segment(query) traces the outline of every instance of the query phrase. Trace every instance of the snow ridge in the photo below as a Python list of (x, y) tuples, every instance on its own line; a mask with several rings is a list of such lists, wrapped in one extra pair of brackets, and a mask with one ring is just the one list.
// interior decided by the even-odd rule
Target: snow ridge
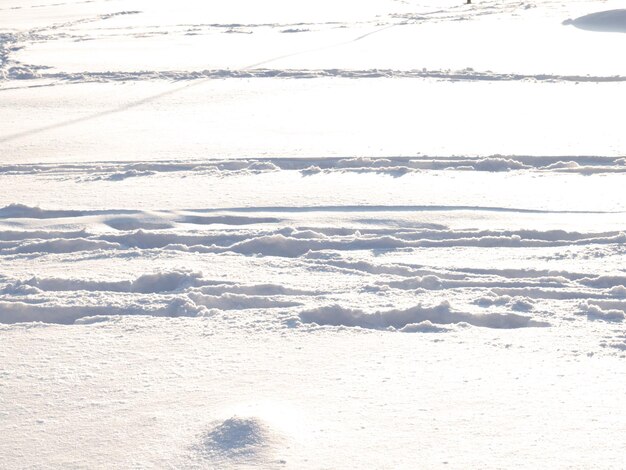
[(311, 298), (318, 296), (318, 292), (272, 284), (260, 284), (252, 285), (204, 278), (202, 273), (182, 270), (175, 270), (144, 274), (135, 279), (116, 281), (58, 277), (22, 279), (0, 279), (0, 323), (40, 322), (70, 324), (79, 322), (84, 323), (93, 317), (101, 319), (117, 316), (140, 315), (173, 317), (186, 316), (210, 316), (216, 311), (278, 309), (301, 306), (302, 302), (294, 299)]
[(626, 76), (619, 75), (611, 76), (507, 73), (483, 72), (469, 68), (458, 71), (417, 69), (404, 70), (398, 69), (365, 69), (361, 70), (349, 69), (268, 69), (264, 68), (220, 69), (189, 71), (152, 71), (120, 72), (114, 71), (100, 72), (86, 71), (78, 73), (62, 72), (47, 72), (43, 69), (33, 66), (28, 67), (16, 65), (7, 69), (4, 74), (5, 80), (53, 80), (61, 82), (84, 83), (96, 82), (100, 83), (154, 80), (177, 81), (239, 79), (318, 79), (331, 78), (354, 79), (430, 79), (454, 81), (481, 81), (506, 82), (510, 81), (614, 83), (626, 81)]
[(429, 322), (439, 324), (465, 323), (471, 325), (490, 328), (505, 329), (529, 327), (547, 327), (550, 323), (534, 321), (530, 317), (514, 314), (469, 314), (452, 310), (448, 301), (433, 307), (426, 307), (419, 305), (406, 309), (382, 311), (370, 313), (357, 309), (350, 309), (335, 305), (304, 311), (299, 314), (302, 322), (322, 325), (358, 327), (369, 329), (385, 329), (390, 328), (405, 332), (419, 331), (425, 326), (422, 322)]
[[(68, 253), (90, 251), (123, 251), (131, 249), (151, 250), (158, 249), (204, 253), (238, 253), (244, 255), (256, 255), (286, 257), (299, 257), (311, 252), (330, 250), (348, 251), (357, 250), (394, 250), (408, 248), (465, 247), (545, 247), (617, 245), (626, 242), (625, 232), (583, 233), (562, 231), (512, 230), (472, 230), (404, 229), (396, 231), (385, 229), (356, 230), (344, 235), (327, 235), (322, 231), (292, 227), (286, 227), (273, 230), (244, 230), (234, 231), (206, 230), (201, 233), (143, 229), (107, 234), (91, 234), (87, 232), (68, 232), (69, 236), (60, 232), (58, 239), (46, 234), (44, 239), (28, 238), (28, 232), (24, 232), (22, 239), (13, 232), (0, 238), (14, 238), (2, 241), (0, 255), (10, 255), (36, 253)], [(328, 208), (313, 208), (319, 211), (329, 210)], [(398, 209), (391, 206), (388, 210), (393, 211)], [(361, 210), (368, 211), (365, 205)]]
[[(265, 326), (270, 328), (312, 324), (418, 333), (446, 333), (464, 326), (507, 329), (560, 324), (549, 312), (568, 308), (577, 321), (621, 323), (626, 315), (626, 275), (546, 269), (447, 268), (383, 261), (395, 253), (449, 250), (541, 249), (557, 255), (564, 250), (580, 252), (580, 256), (619, 257), (626, 237), (622, 231), (591, 232), (556, 230), (452, 229), (442, 224), (426, 223), (392, 227), (375, 223), (359, 228), (287, 224), (286, 219), (312, 212), (352, 211), (369, 213), (369, 220), (415, 211), (444, 210), (478, 211), (482, 208), (375, 207), (243, 208), (226, 210), (176, 211), (55, 210), (16, 204), (0, 209), (0, 238), (0, 260), (47, 263), (59, 257), (76, 260), (189, 259), (231, 259), (284, 270), (345, 278), (346, 287), (330, 284), (293, 284), (294, 279), (261, 283), (243, 279), (222, 279), (203, 270), (173, 269), (141, 273), (133, 278), (114, 279), (82, 276), (6, 276), (0, 279), (0, 323), (36, 322), (81, 324), (129, 315), (210, 317), (235, 312), (250, 312), (276, 319)], [(346, 307), (346, 292), (358, 291), (364, 303)], [(17, 230), (15, 224), (37, 224), (37, 229)], [(373, 255), (361, 260), (363, 252)]]
[[(79, 181), (124, 181), (130, 178), (146, 178), (166, 173), (181, 173), (215, 175), (220, 177), (286, 171), (297, 171), (306, 176), (336, 172), (345, 173), (369, 173), (386, 174), (397, 177), (428, 170), (443, 171), (464, 171), (499, 172), (522, 171), (544, 173), (564, 173), (588, 175), (626, 172), (626, 158), (605, 156), (512, 156), (495, 155), (487, 157), (456, 156), (452, 157), (432, 156), (369, 158), (364, 157), (288, 158), (247, 158), (224, 160), (217, 159), (140, 162), (101, 162), (93, 164), (24, 164), (0, 165), (0, 175), (17, 175), (44, 174), (60, 178), (73, 178)], [(9, 209), (3, 208), (5, 216)]]

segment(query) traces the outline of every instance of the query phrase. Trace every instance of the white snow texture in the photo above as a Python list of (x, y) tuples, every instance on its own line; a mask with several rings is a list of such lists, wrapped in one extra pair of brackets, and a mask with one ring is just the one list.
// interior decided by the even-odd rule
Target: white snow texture
[(203, 469), (626, 468), (626, 136), (623, 114), (626, 91), (626, 10), (619, 0), (402, 0), (300, 0), (2, 0), (0, 10), (0, 469), (143, 469), (152, 468)]

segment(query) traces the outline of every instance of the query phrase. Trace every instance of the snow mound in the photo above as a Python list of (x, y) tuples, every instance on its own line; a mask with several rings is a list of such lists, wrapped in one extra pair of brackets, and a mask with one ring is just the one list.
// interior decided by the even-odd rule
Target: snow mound
[(626, 9), (617, 9), (613, 10), (603, 11), (590, 14), (574, 19), (569, 19), (563, 22), (564, 25), (571, 25), (584, 30), (600, 32), (617, 32), (626, 33)]
[(224, 225), (251, 225), (256, 224), (277, 223), (281, 221), (281, 219), (274, 217), (256, 217), (234, 216), (187, 216), (182, 221), (186, 223), (200, 225), (211, 225), (215, 224)]
[(260, 419), (253, 417), (240, 417), (234, 416), (212, 427), (201, 436), (200, 444), (195, 446), (202, 457), (212, 460), (256, 460), (268, 451), (273, 440), (273, 434), (270, 428)]
[(450, 328), (440, 327), (427, 320), (422, 322), (418, 323), (407, 324), (402, 328), (398, 331), (410, 333), (412, 332), (431, 333), (444, 332), (449, 331)]
[(484, 158), (477, 161), (472, 167), (474, 170), (479, 171), (500, 172), (504, 171), (525, 169), (530, 167), (516, 160), (508, 158), (502, 158), (494, 157), (492, 158)]
[(145, 171), (129, 170), (124, 172), (115, 173), (111, 175), (106, 179), (110, 181), (122, 181), (126, 179), (131, 178), (145, 176), (150, 176), (156, 173), (152, 171)]
[[(202, 273), (182, 270), (176, 270), (144, 274), (133, 280), (117, 281), (102, 281), (78, 279), (69, 279), (53, 277), (49, 278), (39, 278), (35, 277), (25, 281), (19, 281), (11, 285), (13, 291), (18, 287), (31, 287), (43, 291), (84, 291), (95, 292), (102, 291), (136, 293), (148, 294), (178, 291), (186, 288), (202, 285)], [(0, 293), (5, 291), (0, 289)]]
[[(549, 326), (548, 323), (536, 321), (529, 317), (512, 313), (508, 314), (475, 314), (453, 311), (449, 303), (445, 301), (436, 306), (430, 307), (419, 305), (406, 309), (399, 309), (370, 313), (357, 309), (350, 309), (337, 305), (327, 306), (300, 312), (301, 322), (322, 325), (357, 327), (369, 329), (386, 329), (391, 328), (405, 332), (424, 331), (429, 325), (422, 322), (434, 324), (451, 324), (466, 323), (471, 325), (489, 328), (506, 329)], [(413, 326), (420, 323), (420, 327)]]
[(608, 294), (614, 297), (625, 298), (626, 298), (626, 287), (623, 285), (618, 285), (620, 286), (615, 286), (609, 289)]
[(285, 308), (303, 305), (299, 302), (285, 301), (275, 299), (270, 297), (258, 296), (253, 296), (242, 294), (236, 294), (224, 293), (218, 296), (212, 295), (207, 295), (192, 293), (188, 296), (195, 304), (209, 308), (224, 310), (238, 310), (268, 308)]
[(102, 221), (108, 226), (116, 230), (122, 231), (143, 230), (151, 230), (168, 229), (173, 227), (171, 223), (147, 221), (137, 217), (115, 217)]
[(624, 310), (608, 308), (604, 308), (598, 304), (587, 302), (580, 304), (581, 314), (586, 314), (588, 319), (593, 320), (602, 320), (607, 321), (620, 322), (626, 318), (626, 313)]
[(527, 312), (533, 309), (533, 301), (531, 298), (521, 297), (513, 297), (509, 295), (497, 295), (493, 294), (477, 298), (474, 303), (482, 307), (501, 306), (507, 306), (513, 310)]
[[(305, 176), (334, 173), (385, 174), (395, 177), (431, 170), (448, 171), (502, 172), (517, 171), (548, 173), (576, 173), (584, 175), (626, 172), (626, 161), (623, 157), (597, 156), (534, 156), (494, 154), (480, 158), (471, 156), (429, 156), (370, 158), (362, 157), (346, 158), (329, 156), (304, 158), (270, 157), (266, 158), (245, 158), (234, 160), (211, 160), (203, 162), (192, 160), (133, 161), (129, 162), (98, 162), (97, 166), (80, 163), (67, 164), (57, 163), (0, 164), (0, 174), (21, 175), (52, 175), (75, 180), (81, 183), (101, 181), (112, 182), (121, 182), (131, 178), (178, 174), (182, 176), (195, 175), (228, 177), (278, 172), (297, 172)], [(11, 217), (51, 218), (65, 216), (93, 215), (94, 211), (53, 211), (17, 204), (13, 204), (0, 209), (0, 214)], [(207, 224), (224, 223), (231, 225), (244, 225), (255, 221), (242, 218), (218, 220), (197, 215), (187, 223)], [(626, 82), (625, 76), (602, 77), (580, 76), (569, 76), (567, 82)], [(279, 222), (271, 219), (267, 223)]]
[(105, 241), (92, 240), (80, 237), (65, 239), (66, 238), (53, 239), (42, 241), (35, 241), (4, 249), (3, 254), (21, 254), (54, 253), (58, 254), (85, 251), (113, 250), (122, 248), (119, 244)]
[(590, 277), (585, 277), (579, 280), (580, 283), (586, 286), (597, 288), (609, 288), (618, 287), (626, 285), (626, 276), (618, 276), (602, 275), (604, 276)]
[(83, 215), (78, 211), (59, 210), (53, 211), (42, 209), (39, 207), (33, 207), (22, 204), (10, 204), (0, 209), (0, 218), (32, 218), (39, 219), (52, 218), (73, 217)]
[(238, 294), (260, 296), (273, 296), (280, 295), (284, 296), (295, 295), (315, 295), (319, 293), (311, 290), (296, 289), (276, 284), (267, 283), (250, 285), (233, 283), (231, 284), (218, 283), (218, 284), (203, 286), (198, 288), (197, 291), (203, 294), (211, 295)]
[[(465, 69), (389, 69), (354, 69), (350, 68), (316, 69), (283, 69), (249, 68), (244, 70), (226, 69), (188, 70), (107, 71), (57, 72), (50, 72), (40, 69), (23, 66), (14, 66), (2, 71), (4, 79), (17, 80), (28, 80), (45, 79), (60, 82), (69, 82), (74, 84), (155, 81), (196, 81), (235, 79), (311, 80), (327, 78), (362, 79), (434, 79), (442, 81), (491, 82), (529, 81), (542, 82), (623, 82), (625, 78), (619, 75), (608, 76), (598, 75), (555, 74), (541, 73), (502, 73)], [(130, 177), (148, 175), (140, 173), (120, 173), (110, 181), (121, 180)], [(576, 20), (567, 19), (563, 24), (576, 24)], [(589, 27), (578, 26), (584, 29), (596, 30)], [(607, 31), (623, 31), (623, 29), (609, 30)], [(596, 29), (602, 32), (606, 29)]]
[(111, 302), (98, 305), (73, 304), (68, 305), (51, 303), (41, 304), (35, 304), (24, 302), (12, 302), (0, 301), (0, 323), (6, 324), (35, 322), (65, 324), (72, 324), (81, 318), (90, 317), (105, 317), (132, 315), (157, 316), (163, 317), (196, 316), (204, 316), (208, 314), (207, 308), (192, 302), (188, 297), (182, 296), (170, 298), (161, 303), (148, 304), (139, 302), (118, 306)]

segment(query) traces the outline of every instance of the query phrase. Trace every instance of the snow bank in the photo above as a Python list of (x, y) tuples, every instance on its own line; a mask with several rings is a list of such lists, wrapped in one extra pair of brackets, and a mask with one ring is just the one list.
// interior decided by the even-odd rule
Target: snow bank
[[(564, 287), (569, 282), (566, 280), (557, 280), (553, 278), (540, 279), (534, 278), (511, 278), (504, 276), (498, 275), (497, 271), (484, 276), (463, 276), (456, 273), (450, 273), (426, 274), (422, 276), (408, 277), (406, 279), (389, 281), (377, 281), (376, 285), (383, 286), (395, 289), (408, 290), (433, 290), (467, 288), (509, 288), (514, 289), (531, 288), (539, 286), (546, 287)], [(492, 301), (488, 298), (483, 298), (483, 303), (490, 305), (495, 304), (499, 305), (509, 303), (512, 297), (499, 297)]]
[(79, 279), (53, 278), (39, 278), (35, 277), (20, 283), (23, 285), (31, 286), (44, 291), (102, 291), (136, 293), (155, 293), (170, 292), (204, 284), (201, 280), (202, 274), (198, 272), (178, 271), (160, 272), (142, 275), (131, 281), (98, 281)]
[(200, 225), (210, 225), (214, 224), (227, 225), (245, 225), (262, 224), (277, 223), (281, 221), (281, 219), (274, 217), (257, 217), (235, 216), (202, 216), (196, 215), (194, 216), (185, 216), (181, 221), (185, 223)]
[(215, 296), (205, 295), (193, 292), (156, 296), (151, 293), (144, 296), (135, 296), (125, 299), (110, 295), (93, 296), (88, 297), (75, 295), (68, 297), (51, 298), (35, 297), (42, 292), (35, 288), (26, 289), (11, 286), (0, 293), (21, 296), (23, 300), (13, 298), (9, 301), (5, 298), (0, 301), (0, 324), (35, 322), (70, 324), (87, 317), (103, 318), (107, 317), (141, 315), (147, 316), (174, 317), (184, 316), (188, 317), (209, 316), (216, 310), (226, 311), (233, 310), (286, 308), (299, 306), (303, 303), (266, 296), (253, 296), (225, 293)]
[(203, 278), (203, 274), (198, 271), (176, 270), (143, 274), (132, 280), (113, 281), (54, 277), (41, 278), (35, 277), (24, 280), (4, 279), (5, 287), (0, 289), (0, 293), (12, 293), (10, 294), (41, 292), (85, 291), (92, 292), (113, 292), (146, 294), (155, 293), (166, 293), (191, 289), (195, 292), (206, 294), (219, 295), (225, 293), (234, 293), (256, 295), (305, 295), (314, 293), (310, 291), (295, 289), (273, 284), (248, 284), (228, 283), (222, 280), (216, 281)]
[(446, 332), (451, 330), (448, 328), (438, 326), (427, 320), (418, 323), (411, 323), (406, 325), (399, 330), (400, 332), (413, 333), (419, 332), (420, 333), (431, 333)]
[(626, 313), (624, 310), (612, 309), (603, 309), (600, 305), (593, 303), (589, 302), (585, 302), (580, 305), (581, 314), (585, 314), (589, 319), (596, 320), (596, 319), (608, 321), (622, 321), (626, 317)]
[[(362, 310), (345, 308), (339, 305), (328, 306), (300, 312), (300, 318), (302, 322), (323, 325), (358, 327), (370, 329), (382, 329), (393, 328), (402, 331), (407, 325), (418, 324), (426, 321), (436, 324), (451, 324), (466, 323), (471, 325), (489, 328), (506, 329), (529, 327), (544, 327), (550, 325), (545, 322), (536, 321), (529, 317), (515, 314), (472, 314), (453, 311), (450, 307), (449, 303), (445, 301), (435, 307), (425, 307), (421, 305), (406, 309), (382, 311), (369, 313)], [(406, 331), (420, 331), (415, 327), (408, 327)]]
[(576, 27), (584, 30), (600, 32), (611, 32), (626, 33), (626, 9), (618, 9), (614, 10), (603, 11), (590, 14), (574, 19), (568, 19), (563, 22), (564, 25), (573, 25)]
[(36, 219), (52, 218), (75, 217), (83, 215), (83, 213), (79, 211), (69, 210), (45, 210), (38, 207), (32, 207), (21, 204), (11, 204), (0, 209), (0, 218), (38, 218)]
[(339, 258), (333, 259), (333, 253), (325, 252), (315, 252), (311, 251), (302, 256), (304, 259), (313, 260), (320, 266), (331, 267), (341, 270), (348, 271), (355, 271), (363, 273), (378, 274), (384, 274), (402, 276), (416, 276), (422, 274), (421, 270), (406, 266), (395, 264), (377, 264), (366, 261), (352, 261)]
[[(7, 69), (5, 73), (7, 79), (16, 80), (26, 80), (45, 79), (76, 83), (108, 82), (151, 81), (158, 80), (177, 81), (239, 79), (276, 79), (287, 80), (291, 79), (306, 80), (329, 78), (358, 79), (431, 79), (457, 81), (490, 82), (530, 81), (545, 82), (619, 82), (626, 81), (626, 77), (617, 76), (552, 74), (548, 73), (501, 73), (463, 69), (459, 70), (428, 69), (391, 69), (387, 68), (375, 69), (272, 69), (262, 68), (232, 69), (141, 71), (106, 72), (86, 71), (78, 73), (64, 72), (47, 72), (43, 69), (34, 69), (23, 66), (15, 66)], [(582, 29), (597, 31), (622, 32), (626, 29), (620, 14), (621, 10), (616, 10), (608, 15), (598, 18), (583, 17), (575, 20), (567, 20), (562, 24), (572, 24)]]
[(386, 285), (393, 288), (402, 289), (417, 289), (438, 290), (448, 285), (438, 276), (430, 274), (423, 276), (419, 276), (399, 281), (381, 282), (377, 283), (380, 285)]
[(114, 173), (107, 177), (106, 180), (113, 181), (122, 181), (131, 178), (146, 176), (151, 176), (157, 173), (153, 171), (149, 171), (127, 170), (129, 171)]
[(250, 285), (233, 283), (229, 284), (220, 283), (213, 285), (206, 285), (198, 288), (197, 291), (203, 294), (214, 295), (220, 295), (224, 293), (240, 294), (262, 296), (273, 296), (280, 295), (284, 296), (295, 295), (315, 295), (319, 293), (311, 290), (300, 289), (296, 289), (276, 284), (258, 284)]
[(626, 276), (612, 276), (602, 275), (604, 276), (590, 277), (585, 277), (579, 280), (580, 283), (587, 286), (598, 288), (610, 288), (622, 286), (626, 286)]
[(282, 233), (277, 233), (252, 237), (228, 246), (215, 245), (208, 247), (208, 251), (218, 252), (229, 251), (246, 255), (257, 254), (268, 256), (298, 257), (306, 254), (310, 251), (333, 250), (390, 250), (414, 247), (544, 247), (555, 246), (620, 243), (626, 240), (626, 235), (622, 232), (602, 234), (581, 234), (556, 231), (487, 231), (473, 232), (440, 231), (435, 239), (429, 237), (430, 233), (417, 230), (413, 233), (413, 237), (392, 236), (385, 233), (364, 235), (357, 232), (351, 237), (317, 237), (309, 238), (289, 236)]
[[(246, 255), (258, 255), (284, 257), (300, 257), (309, 253), (330, 250), (346, 251), (359, 250), (391, 250), (424, 247), (480, 247), (484, 248), (509, 247), (551, 247), (619, 244), (626, 241), (626, 234), (620, 231), (596, 233), (569, 232), (561, 230), (453, 230), (445, 228), (437, 229), (433, 228), (345, 230), (325, 233), (323, 229), (285, 227), (272, 230), (266, 228), (262, 230), (236, 231), (226, 229), (198, 231), (160, 229), (178, 216), (174, 214), (163, 214), (160, 220), (146, 215), (130, 221), (130, 225), (146, 225), (143, 229), (118, 233), (91, 234), (85, 231), (54, 232), (59, 238), (52, 238), (51, 233), (38, 236), (39, 232), (0, 232), (0, 254), (67, 253), (86, 251), (145, 249), (161, 248), (166, 250), (205, 253), (220, 253), (231, 252)], [(273, 218), (253, 218), (247, 221), (218, 216), (215, 221), (247, 225), (257, 222), (268, 222)], [(333, 210), (324, 207), (301, 208), (303, 212)], [(389, 211), (420, 208), (402, 207), (388, 207)], [(614, 285), (625, 285), (626, 281), (622, 276)], [(367, 266), (353, 265), (354, 269), (368, 270)], [(379, 210), (363, 206), (353, 210)], [(122, 220), (117, 228), (128, 228)], [(379, 266), (375, 269), (403, 269)], [(589, 284), (602, 281), (589, 279)]]
[(93, 317), (127, 315), (141, 315), (170, 317), (185, 316), (197, 316), (209, 314), (207, 308), (196, 304), (182, 296), (173, 298), (167, 304), (157, 303), (133, 303), (129, 305), (120, 306), (115, 303), (100, 305), (66, 305), (44, 304), (32, 304), (24, 302), (12, 302), (0, 301), (0, 323), (10, 324), (14, 323), (35, 322), (66, 324), (73, 324), (76, 320), (86, 317)]
[(120, 244), (107, 242), (102, 240), (96, 240), (85, 238), (61, 238), (42, 241), (35, 241), (28, 243), (24, 243), (18, 246), (0, 249), (1, 254), (21, 254), (44, 253), (70, 253), (82, 251), (112, 250), (122, 248)]
[(488, 171), (493, 172), (525, 169), (529, 168), (529, 166), (517, 160), (509, 158), (500, 158), (497, 157), (493, 158), (484, 158), (479, 160), (474, 164), (469, 167), (478, 171)]
[[(496, 172), (521, 171), (543, 173), (570, 173), (587, 175), (609, 173), (626, 173), (626, 166), (624, 157), (597, 156), (552, 156), (492, 155), (479, 158), (468, 156), (449, 157), (435, 156), (369, 158), (360, 157), (354, 158), (329, 157), (315, 158), (246, 158), (233, 160), (183, 161), (177, 160), (117, 162), (98, 162), (95, 166), (78, 163), (68, 164), (0, 164), (0, 174), (17, 175), (53, 175), (60, 178), (70, 178), (82, 182), (104, 181), (114, 183), (137, 177), (148, 178), (168, 173), (211, 175), (227, 177), (282, 171), (296, 171), (305, 176), (312, 176), (321, 173), (369, 173), (386, 174), (396, 177), (429, 170)], [(17, 204), (0, 209), (0, 216), (44, 218), (55, 217), (54, 213)], [(67, 216), (77, 215), (75, 211), (70, 211)], [(59, 217), (66, 211), (57, 211)]]
[(48, 239), (71, 238), (85, 238), (87, 234), (86, 230), (71, 231), (43, 230), (12, 230), (0, 231), (0, 241), (16, 241), (32, 239)]
[[(365, 232), (353, 231), (352, 236), (328, 236), (316, 231), (285, 228), (273, 232), (241, 234), (223, 234), (216, 233), (211, 236), (198, 237), (138, 232), (121, 236), (101, 236), (105, 240), (131, 246), (146, 248), (164, 247), (169, 249), (219, 253), (228, 251), (248, 255), (258, 254), (267, 256), (298, 257), (315, 251), (332, 250), (389, 250), (416, 247), (532, 247), (619, 243), (625, 239), (623, 232), (613, 232), (598, 234), (584, 234), (572, 232), (552, 231), (458, 231), (442, 230), (438, 231), (426, 230), (399, 231), (392, 235), (386, 230)], [(234, 238), (240, 238), (235, 243), (229, 244)]]
[(571, 287), (556, 288), (534, 287), (518, 287), (492, 288), (492, 293), (498, 296), (523, 297), (527, 299), (562, 300), (571, 300), (601, 297), (603, 294), (599, 292), (585, 289), (577, 284)]
[(496, 295), (486, 296), (478, 298), (475, 302), (478, 305), (482, 307), (489, 307), (494, 305), (499, 306), (508, 306), (512, 310), (526, 312), (533, 310), (534, 301), (532, 299), (524, 297), (512, 297), (508, 295), (500, 296)]
[(626, 287), (623, 285), (619, 285), (612, 287), (608, 290), (609, 295), (620, 298), (626, 298)]
[(261, 308), (283, 308), (303, 305), (299, 302), (287, 301), (261, 296), (252, 296), (240, 294), (235, 294), (225, 293), (218, 296), (206, 295), (195, 293), (190, 293), (189, 298), (198, 305), (223, 310), (239, 310)]
[(114, 217), (103, 220), (103, 223), (108, 226), (117, 230), (123, 231), (142, 230), (161, 230), (175, 227), (172, 223), (164, 221), (155, 221), (147, 220), (143, 217), (125, 217)]
[(53, 277), (18, 280), (0, 277), (0, 323), (38, 322), (70, 324), (85, 318), (104, 318), (114, 316), (137, 315), (174, 317), (179, 316), (208, 316), (213, 308), (224, 311), (231, 310), (287, 308), (301, 306), (302, 302), (292, 300), (294, 296), (318, 295), (317, 292), (291, 288), (274, 284), (245, 284), (205, 279), (200, 271), (174, 270), (140, 275), (135, 279), (114, 281)]

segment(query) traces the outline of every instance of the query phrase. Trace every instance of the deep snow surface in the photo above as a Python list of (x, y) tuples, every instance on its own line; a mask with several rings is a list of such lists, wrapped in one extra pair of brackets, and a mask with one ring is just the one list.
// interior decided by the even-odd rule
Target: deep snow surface
[(523, 1), (379, 0), (368, 2), (292, 1), (7, 0), (0, 2), (0, 468), (619, 468), (626, 466), (626, 361), (626, 140), (622, 118), (626, 88), (624, 9), (619, 1)]

